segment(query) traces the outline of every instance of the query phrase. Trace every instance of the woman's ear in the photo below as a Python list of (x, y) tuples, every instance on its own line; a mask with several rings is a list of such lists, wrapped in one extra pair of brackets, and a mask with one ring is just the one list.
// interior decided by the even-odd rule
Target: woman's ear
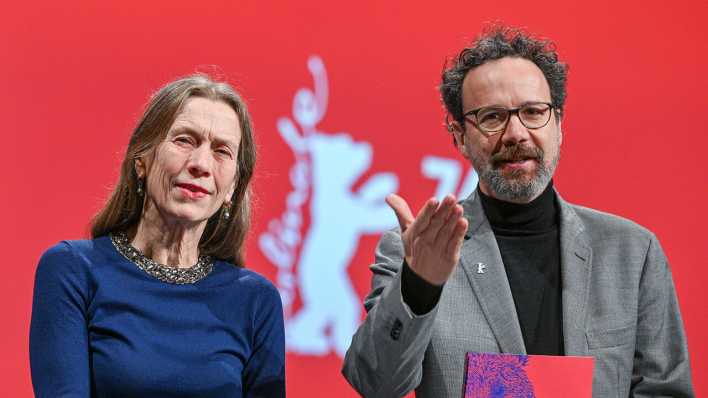
[(134, 164), (136, 174), (139, 180), (145, 177), (146, 173), (146, 169), (144, 161), (140, 158), (136, 158)]
[(235, 180), (231, 185), (225, 197), (225, 201), (228, 202), (232, 202), (234, 191), (235, 193), (236, 183), (237, 185), (237, 180)]

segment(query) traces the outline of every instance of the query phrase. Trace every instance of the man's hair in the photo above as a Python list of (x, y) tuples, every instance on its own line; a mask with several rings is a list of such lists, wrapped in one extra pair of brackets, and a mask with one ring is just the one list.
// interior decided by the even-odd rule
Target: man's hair
[(513, 57), (526, 59), (532, 62), (543, 72), (550, 89), (552, 106), (556, 109), (557, 115), (561, 116), (566, 96), (567, 65), (559, 61), (553, 42), (536, 38), (518, 28), (495, 25), (485, 30), (470, 46), (463, 49), (458, 56), (447, 62), (442, 75), (442, 81), (439, 88), (443, 102), (449, 115), (460, 124), (464, 123), (462, 103), (462, 86), (465, 77), (470, 70), (487, 62), (507, 57)]
[(139, 180), (135, 170), (135, 160), (144, 156), (152, 156), (158, 145), (165, 139), (172, 124), (190, 98), (199, 97), (222, 102), (230, 106), (236, 112), (241, 131), (241, 140), (238, 148), (235, 190), (231, 198), (231, 206), (228, 210), (232, 216), (227, 219), (221, 216), (223, 211), (218, 211), (210, 217), (200, 239), (199, 246), (200, 253), (233, 263), (238, 266), (244, 266), (243, 247), (250, 224), (250, 182), (253, 174), (256, 158), (256, 148), (253, 135), (250, 115), (243, 99), (228, 83), (216, 81), (206, 74), (195, 74), (168, 83), (156, 92), (150, 100), (145, 111), (132, 134), (122, 163), (119, 180), (105, 206), (98, 213), (91, 224), (91, 234), (94, 238), (121, 231), (128, 231), (134, 229), (140, 221), (144, 200), (138, 192)]

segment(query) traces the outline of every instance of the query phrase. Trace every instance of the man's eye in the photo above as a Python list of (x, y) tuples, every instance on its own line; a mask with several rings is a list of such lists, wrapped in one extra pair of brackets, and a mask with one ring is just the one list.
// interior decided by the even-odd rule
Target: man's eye
[(192, 144), (192, 140), (188, 137), (180, 136), (182, 137), (179, 137), (175, 138), (175, 142), (186, 144)]
[(503, 120), (503, 115), (501, 112), (495, 111), (489, 111), (479, 115), (480, 123), (489, 122), (491, 122)]
[(544, 107), (526, 107), (528, 108), (523, 108), (522, 111), (523, 113), (529, 116), (534, 116), (543, 115), (545, 112), (546, 108)]

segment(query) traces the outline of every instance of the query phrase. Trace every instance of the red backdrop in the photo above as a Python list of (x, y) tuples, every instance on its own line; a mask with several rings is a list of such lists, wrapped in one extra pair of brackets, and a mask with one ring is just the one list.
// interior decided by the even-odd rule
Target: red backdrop
[[(703, 155), (708, 144), (705, 126), (708, 58), (705, 45), (708, 11), (705, 1), (663, 2), (569, 1), (436, 3), (426, 8), (405, 1), (344, 3), (321, 1), (140, 2), (132, 0), (120, 2), (16, 2), (4, 5), (0, 18), (2, 143), (6, 149), (0, 157), (2, 181), (0, 236), (5, 260), (0, 295), (4, 308), (0, 363), (4, 396), (31, 396), (27, 347), (34, 269), (41, 252), (59, 240), (85, 238), (89, 220), (103, 202), (115, 180), (130, 133), (150, 93), (169, 80), (199, 70), (218, 70), (240, 89), (251, 106), (259, 147), (255, 194), (255, 217), (247, 254), (249, 266), (273, 280), (285, 294), (289, 323), (305, 310), (301, 283), (303, 246), (316, 235), (315, 223), (346, 232), (348, 220), (334, 219), (314, 203), (316, 186), (330, 186), (326, 178), (314, 180), (318, 143), (338, 160), (344, 169), (361, 161), (344, 193), (357, 209), (378, 208), (381, 195), (396, 189), (416, 207), (437, 191), (460, 190), (469, 168), (455, 152), (441, 124), (443, 114), (436, 88), (444, 58), (455, 53), (479, 32), (485, 22), (499, 20), (552, 38), (570, 67), (562, 159), (554, 182), (566, 200), (629, 217), (657, 233), (671, 262), (686, 327), (697, 395), (708, 395), (708, 350), (705, 302), (708, 279), (705, 230), (708, 183)], [(326, 340), (320, 348), (292, 347), (287, 359), (288, 393), (294, 397), (355, 396), (339, 373), (341, 362), (336, 343)], [(358, 303), (369, 288), (369, 265), (378, 233), (391, 219), (360, 224), (347, 241), (351, 246), (338, 261)], [(328, 97), (314, 122), (292, 104), (299, 89), (316, 89), (307, 62), (316, 54), (325, 68), (314, 68), (315, 79), (327, 78)], [(297, 154), (284, 138), (289, 130), (286, 120), (299, 136), (310, 138)], [(309, 290), (322, 301), (339, 300), (326, 290)], [(321, 334), (328, 340), (335, 325), (325, 322)], [(330, 171), (348, 173), (332, 161)], [(357, 318), (363, 318), (363, 308), (357, 303)]]

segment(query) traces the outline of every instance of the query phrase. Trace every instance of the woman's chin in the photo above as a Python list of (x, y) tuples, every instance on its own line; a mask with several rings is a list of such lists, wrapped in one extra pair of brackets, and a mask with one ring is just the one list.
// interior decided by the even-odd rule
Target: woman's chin
[(179, 224), (189, 226), (199, 225), (201, 223), (205, 223), (209, 219), (212, 214), (198, 209), (181, 208), (179, 209), (173, 209), (162, 212), (168, 224)]

